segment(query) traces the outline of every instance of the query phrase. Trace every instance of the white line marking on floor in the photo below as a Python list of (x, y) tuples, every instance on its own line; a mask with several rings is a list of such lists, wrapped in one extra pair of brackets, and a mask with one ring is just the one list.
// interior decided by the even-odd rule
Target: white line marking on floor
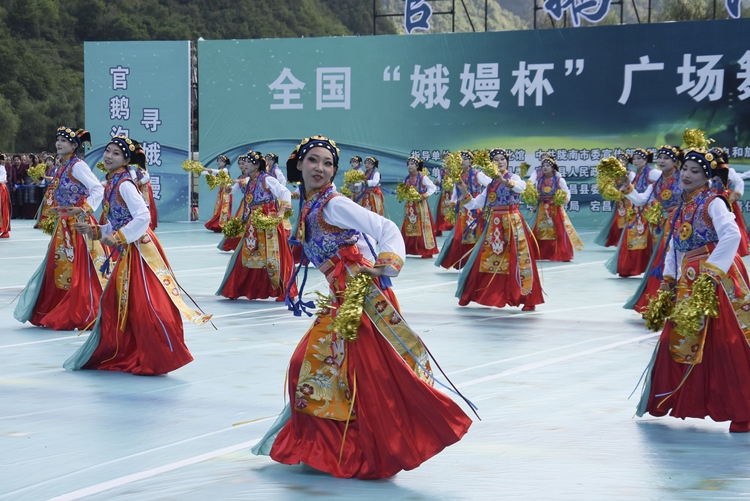
[(92, 495), (158, 475), (201, 462), (212, 459), (244, 449), (248, 449), (254, 446), (261, 438), (260, 437), (255, 439), (231, 446), (220, 449), (172, 463), (159, 467), (118, 478), (59, 496), (49, 499), (49, 501), (71, 501)]
[(48, 339), (29, 342), (13, 344), (9, 345), (4, 345), (0, 346), (0, 349), (32, 345), (62, 340), (74, 339), (79, 338), (83, 339), (87, 338), (90, 334), (86, 333), (84, 334), (64, 337), (52, 338)]
[(657, 337), (661, 334), (659, 333), (652, 333), (646, 335), (631, 339), (571, 354), (525, 365), (503, 371), (499, 373), (467, 381), (457, 385), (459, 388), (463, 388), (505, 377), (529, 371), (535, 369), (559, 363), (608, 350), (621, 346)]

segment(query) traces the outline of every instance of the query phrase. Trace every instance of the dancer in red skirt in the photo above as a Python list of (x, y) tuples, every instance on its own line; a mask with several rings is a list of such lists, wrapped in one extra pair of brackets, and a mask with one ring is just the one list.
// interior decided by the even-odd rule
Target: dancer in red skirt
[(486, 222), (484, 230), (461, 273), (456, 294), (460, 306), (466, 306), (472, 301), (483, 305), (499, 307), (523, 305), (523, 311), (533, 311), (537, 305), (544, 302), (536, 263), (537, 255), (537, 244), (518, 208), (526, 184), (519, 176), (508, 172), (509, 152), (502, 149), (495, 149), (490, 152), (491, 159), (498, 165), (498, 174), (479, 196), (466, 204), (468, 210), (482, 208)]
[[(740, 235), (724, 194), (728, 173), (726, 167), (719, 164), (713, 154), (703, 149), (689, 149), (681, 168), (680, 179), (684, 191), (681, 204), (676, 210), (673, 235), (667, 253), (661, 290), (674, 293), (675, 311), (664, 327), (650, 363), (642, 397), (637, 410), (638, 417), (648, 413), (655, 416), (671, 415), (680, 418), (711, 418), (715, 421), (731, 421), (730, 432), (750, 432), (750, 345), (746, 326), (750, 325), (748, 296), (749, 292), (744, 265), (737, 255)], [(718, 298), (718, 316), (705, 316), (696, 333), (686, 327), (679, 328), (677, 308), (696, 294), (694, 287), (698, 281), (708, 279), (709, 292)], [(715, 185), (716, 177), (724, 186)]]
[(57, 130), (56, 141), (57, 154), (61, 156), (62, 166), (57, 170), (53, 181), (55, 202), (50, 212), (58, 217), (44, 261), (32, 276), (20, 297), (13, 316), (22, 323), (28, 321), (34, 325), (47, 327), (56, 330), (82, 330), (90, 327), (96, 318), (103, 285), (107, 280), (99, 277), (98, 269), (107, 258), (100, 242), (92, 241), (74, 228), (74, 223), (96, 223), (93, 214), (101, 202), (104, 190), (100, 182), (91, 169), (78, 155), (84, 143), (90, 143), (90, 133), (81, 129), (77, 130), (62, 126)]
[(583, 244), (569, 219), (564, 206), (570, 199), (570, 192), (564, 179), (559, 173), (559, 167), (554, 159), (547, 157), (542, 162), (542, 175), (536, 180), (536, 189), (539, 194), (539, 201), (536, 209), (532, 232), (537, 241), (539, 253), (538, 259), (562, 262), (567, 262), (573, 259), (574, 250), (583, 251)]
[[(618, 244), (627, 220), (628, 209), (632, 207), (632, 203), (624, 197), (615, 203), (614, 209), (611, 213), (610, 217), (606, 220), (599, 233), (594, 239), (594, 243), (606, 247), (616, 247)], [(621, 152), (616, 155), (617, 160), (625, 167), (631, 163), (631, 157), (623, 152)], [(632, 183), (636, 175), (632, 171), (628, 171), (627, 180)]]
[(176, 280), (159, 243), (149, 225), (151, 220), (148, 208), (128, 169), (128, 165), (145, 166), (145, 155), (139, 143), (124, 136), (115, 136), (108, 144), (103, 155), (103, 163), (108, 171), (103, 206), (103, 226), (80, 223), (74, 225), (77, 231), (103, 243), (114, 251), (110, 259), (116, 262), (102, 296), (100, 310), (90, 336), (77, 352), (65, 362), (64, 367), (69, 370), (90, 369), (129, 372), (138, 375), (158, 375), (173, 371), (193, 360), (185, 344), (181, 314), (199, 326), (211, 318), (191, 309), (183, 301)]
[[(456, 208), (457, 214), (455, 227), (447, 237), (434, 265), (448, 269), (453, 268), (459, 270), (465, 266), (469, 255), (476, 245), (479, 237), (484, 227), (484, 219), (474, 210), (470, 210), (465, 207), (482, 192), (482, 189), (490, 184), (491, 180), (484, 172), (471, 166), (475, 154), (467, 150), (460, 151), (462, 162), (462, 172), (460, 181), (455, 183), (451, 202)], [(481, 209), (480, 205), (474, 209)]]
[[(439, 199), (436, 211), (435, 224), (435, 230), (436, 236), (441, 236), (443, 231), (452, 231), (454, 224), (450, 220), (448, 215), (456, 210), (451, 203), (453, 191), (453, 184), (451, 179), (447, 175), (446, 167), (443, 165), (437, 169), (436, 184), (440, 191)], [(443, 161), (445, 161), (450, 154), (449, 150), (443, 153)]]
[[(266, 455), (283, 464), (303, 464), (341, 478), (376, 479), (391, 477), (402, 470), (411, 470), (460, 439), (468, 430), (471, 420), (448, 396), (432, 387), (426, 348), (403, 319), (392, 288), (386, 286), (386, 278), (399, 274), (404, 258), (404, 245), (395, 223), (361, 207), (333, 190), (331, 182), (337, 171), (339, 154), (334, 142), (319, 135), (303, 140), (299, 152), (299, 166), (303, 183), (300, 228), (305, 258), (323, 272), (330, 286), (332, 307), (322, 310), (293, 353), (289, 366), (287, 388), (290, 404), (252, 452)], [(346, 316), (347, 301), (360, 301), (348, 295), (352, 286), (365, 293), (358, 314)], [(377, 239), (380, 250), (376, 257), (363, 238), (365, 234)], [(299, 313), (299, 303), (291, 306)]]
[(648, 305), (650, 298), (656, 296), (662, 280), (663, 265), (667, 247), (671, 239), (670, 235), (674, 230), (671, 225), (675, 210), (682, 200), (682, 188), (679, 177), (683, 153), (681, 149), (670, 145), (664, 145), (658, 150), (657, 164), (662, 174), (655, 183), (648, 186), (645, 192), (639, 194), (628, 181), (621, 189), (629, 201), (636, 207), (657, 207), (650, 210), (660, 209), (659, 220), (654, 226), (654, 250), (646, 271), (636, 292), (624, 305), (624, 309), (633, 309), (639, 313), (643, 312)]
[(747, 256), (750, 252), (748, 237), (743, 214), (741, 210), (740, 202), (744, 194), (744, 181), (736, 171), (729, 166), (728, 158), (728, 154), (723, 148), (715, 147), (709, 151), (718, 159), (717, 161), (727, 166), (729, 172), (727, 190), (727, 196), (730, 203), (731, 210), (735, 216), (738, 227), (741, 237), (738, 253), (741, 257)]
[[(607, 269), (612, 273), (624, 277), (636, 276), (646, 271), (652, 255), (654, 242), (652, 226), (644, 219), (644, 208), (634, 207), (631, 216), (627, 218), (616, 252), (606, 264)], [(643, 149), (636, 149), (632, 156), (632, 162), (636, 169), (636, 174), (632, 183), (635, 190), (641, 193), (645, 192), (649, 185), (657, 181), (661, 175), (660, 171), (647, 164), (653, 160), (653, 154)]]
[[(231, 187), (219, 186), (217, 197), (212, 218), (203, 225), (208, 229), (217, 233), (221, 232), (224, 225), (232, 215), (232, 200)], [(218, 169), (204, 169), (204, 172), (215, 175), (222, 171), (229, 174), (229, 168), (231, 161), (226, 155), (219, 155), (217, 158)]]
[(10, 198), (10, 192), (7, 186), (7, 174), (5, 166), (5, 155), (0, 152), (0, 238), (9, 238), (10, 234), (11, 207)]
[(248, 151), (245, 165), (248, 176), (244, 202), (247, 221), (242, 239), (229, 262), (222, 282), (216, 294), (232, 299), (236, 299), (242, 296), (252, 299), (276, 298), (277, 301), (283, 301), (285, 296), (285, 285), (292, 276), (293, 268), (292, 255), (282, 222), (278, 222), (273, 228), (257, 227), (253, 221), (253, 213), (257, 213), (264, 219), (277, 218), (282, 220), (287, 209), (291, 207), (291, 193), (275, 177), (265, 172), (266, 164), (261, 152)]
[(409, 174), (404, 180), (405, 185), (414, 187), (420, 193), (421, 201), (405, 201), (404, 218), (401, 228), (401, 233), (405, 242), (407, 255), (417, 255), (423, 258), (429, 258), (439, 253), (436, 245), (433, 218), (427, 201), (428, 197), (436, 191), (436, 187), (424, 172), (424, 165), (421, 159), (414, 157), (410, 157), (407, 161), (407, 167)]

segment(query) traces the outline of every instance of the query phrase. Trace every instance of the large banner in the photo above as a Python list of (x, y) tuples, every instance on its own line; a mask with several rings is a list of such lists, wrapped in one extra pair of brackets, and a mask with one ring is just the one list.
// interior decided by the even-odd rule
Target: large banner
[[(536, 167), (542, 152), (553, 151), (574, 196), (568, 207), (573, 222), (582, 226), (597, 226), (613, 206), (599, 197), (595, 181), (597, 162), (621, 150), (656, 149), (665, 143), (681, 146), (685, 128), (699, 127), (730, 152), (730, 163), (738, 170), (746, 170), (750, 156), (750, 19), (489, 33), (198, 42), (200, 109), (200, 153), (203, 164), (214, 165), (218, 154), (235, 157), (249, 148), (279, 154), (282, 164), (300, 138), (320, 133), (336, 140), (343, 151), (339, 182), (351, 155), (378, 156), (384, 183), (400, 182), (407, 175), (405, 158), (415, 154), (436, 165), (442, 151), (502, 147), (513, 151), (512, 167), (524, 161)], [(200, 207), (201, 220), (209, 218), (215, 196), (206, 194), (203, 186)], [(387, 200), (391, 217), (397, 221), (402, 215), (393, 195)]]
[[(123, 133), (140, 142), (145, 150), (148, 168), (160, 221), (188, 221), (190, 208), (189, 176), (181, 167), (181, 163), (190, 156), (190, 47), (188, 41), (160, 42), (85, 42), (84, 47), (85, 77), (85, 115), (86, 127), (92, 134), (93, 148), (87, 155), (86, 161), (92, 167), (101, 160), (104, 148), (112, 136)], [(93, 169), (102, 178), (104, 174)]]

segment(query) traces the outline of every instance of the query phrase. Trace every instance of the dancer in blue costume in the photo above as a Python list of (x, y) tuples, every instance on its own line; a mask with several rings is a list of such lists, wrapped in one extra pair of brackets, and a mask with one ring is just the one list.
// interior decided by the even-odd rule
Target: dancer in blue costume
[[(397, 226), (391, 221), (363, 208), (333, 190), (331, 183), (337, 171), (339, 153), (334, 142), (321, 136), (304, 139), (300, 145), (298, 166), (303, 181), (299, 231), (305, 257), (325, 275), (332, 295), (295, 350), (289, 365), (287, 391), (290, 402), (277, 421), (252, 451), (285, 464), (303, 463), (339, 478), (377, 479), (391, 477), (400, 471), (412, 469), (463, 437), (472, 421), (449, 397), (433, 388), (426, 350), (420, 339), (404, 321), (394, 294), (384, 279), (398, 275), (404, 260), (404, 245)], [(377, 241), (381, 251), (374, 256), (365, 240), (365, 234)], [(297, 303), (291, 306), (296, 310), (302, 305)], [(294, 180), (291, 168), (288, 177)]]

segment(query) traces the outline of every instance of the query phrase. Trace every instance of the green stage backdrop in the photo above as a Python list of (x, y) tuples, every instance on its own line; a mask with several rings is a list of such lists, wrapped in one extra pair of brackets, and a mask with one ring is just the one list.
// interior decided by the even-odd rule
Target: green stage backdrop
[[(656, 148), (665, 143), (681, 145), (685, 127), (700, 127), (731, 153), (731, 163), (741, 171), (750, 158), (750, 19), (733, 20), (468, 34), (219, 41), (198, 41), (200, 109), (200, 152), (203, 163), (213, 167), (218, 154), (235, 157), (250, 148), (278, 154), (283, 162), (300, 138), (320, 133), (336, 140), (342, 150), (343, 163), (338, 182), (351, 154), (379, 156), (383, 181), (393, 184), (406, 176), (405, 158), (414, 153), (434, 162), (443, 150), (503, 147), (513, 151), (512, 167), (525, 161), (535, 166), (542, 151), (555, 151), (562, 172), (574, 193), (568, 209), (575, 224), (596, 227), (613, 207), (596, 193), (595, 164), (621, 149)], [(200, 200), (200, 219), (209, 219), (215, 198), (203, 185)], [(401, 207), (389, 196), (390, 217), (400, 221)]]
[[(190, 149), (190, 47), (187, 41), (161, 42), (86, 42), (84, 46), (86, 128), (92, 133), (93, 147), (87, 156), (87, 162), (93, 168), (96, 162), (101, 161), (103, 150), (113, 135), (123, 133), (142, 143), (147, 157), (147, 163), (160, 220), (167, 221), (189, 220), (189, 176), (180, 166), (188, 156)], [(104, 174), (94, 169), (101, 178)]]

